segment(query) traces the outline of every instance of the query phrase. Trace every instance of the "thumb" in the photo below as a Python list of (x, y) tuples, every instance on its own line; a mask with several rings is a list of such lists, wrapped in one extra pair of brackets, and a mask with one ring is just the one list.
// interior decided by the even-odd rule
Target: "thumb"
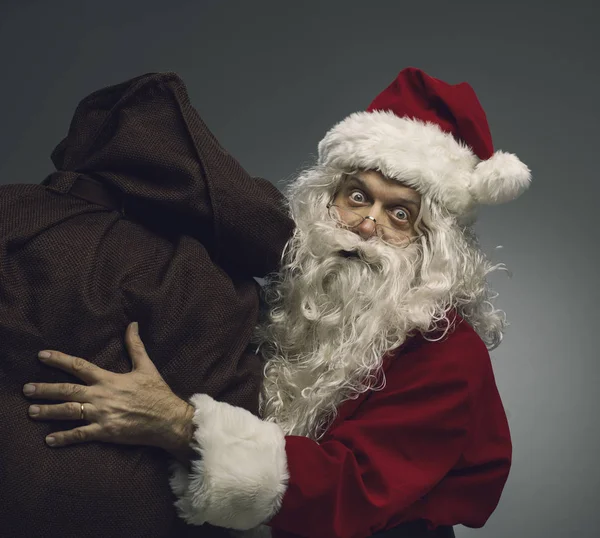
[(139, 335), (139, 326), (137, 322), (131, 322), (127, 328), (125, 338), (126, 347), (132, 361), (133, 370), (143, 370), (147, 371), (151, 370), (156, 371), (156, 367), (148, 355), (144, 345)]

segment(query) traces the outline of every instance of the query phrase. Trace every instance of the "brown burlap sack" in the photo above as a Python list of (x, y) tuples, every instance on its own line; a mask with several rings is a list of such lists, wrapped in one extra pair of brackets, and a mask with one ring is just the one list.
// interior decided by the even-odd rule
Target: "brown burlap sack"
[[(43, 439), (50, 432), (72, 427), (78, 423), (34, 422), (27, 417), (28, 402), (22, 395), (23, 383), (78, 381), (59, 371), (41, 365), (35, 354), (46, 347), (81, 356), (113, 372), (127, 372), (131, 365), (122, 341), (127, 323), (139, 320), (141, 335), (154, 362), (175, 393), (184, 398), (198, 391), (256, 412), (261, 363), (247, 348), (258, 311), (258, 288), (254, 279), (275, 270), (292, 228), (281, 193), (267, 181), (250, 177), (215, 139), (191, 105), (184, 84), (175, 74), (149, 74), (93, 93), (79, 104), (67, 135), (51, 156), (57, 170), (42, 183), (0, 186), (0, 537), (120, 537), (222, 536), (222, 529), (185, 526), (177, 516), (168, 482), (168, 457), (157, 449), (94, 443), (57, 449), (47, 448)], [(68, 191), (83, 179), (95, 177), (115, 193), (124, 213), (77, 197)]]

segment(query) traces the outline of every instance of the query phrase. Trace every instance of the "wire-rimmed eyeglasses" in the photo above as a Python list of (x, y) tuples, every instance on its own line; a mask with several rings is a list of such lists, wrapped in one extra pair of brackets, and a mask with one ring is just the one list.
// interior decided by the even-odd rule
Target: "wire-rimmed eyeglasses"
[(381, 241), (391, 246), (399, 247), (400, 246), (405, 246), (413, 242), (421, 236), (411, 236), (410, 232), (396, 229), (392, 227), (380, 224), (371, 216), (363, 216), (349, 209), (332, 203), (327, 203), (328, 215), (342, 227), (348, 229), (353, 229), (358, 227), (366, 220), (371, 220), (374, 225), (374, 232)]

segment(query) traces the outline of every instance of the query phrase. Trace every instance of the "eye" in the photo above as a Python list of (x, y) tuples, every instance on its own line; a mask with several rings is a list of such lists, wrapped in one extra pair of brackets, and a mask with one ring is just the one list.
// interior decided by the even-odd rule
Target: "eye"
[(349, 196), (351, 201), (358, 203), (364, 203), (366, 200), (365, 196), (362, 192), (358, 190), (355, 190), (351, 192)]
[(409, 220), (410, 216), (408, 212), (404, 209), (402, 208), (398, 208), (393, 211), (393, 216), (398, 220), (405, 221)]

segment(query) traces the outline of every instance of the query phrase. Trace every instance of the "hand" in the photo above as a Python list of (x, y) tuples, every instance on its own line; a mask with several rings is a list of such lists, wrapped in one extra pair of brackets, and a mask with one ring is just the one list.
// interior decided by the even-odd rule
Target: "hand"
[(147, 354), (138, 332), (137, 323), (131, 323), (127, 329), (125, 339), (127, 349), (133, 364), (133, 370), (126, 374), (114, 373), (103, 369), (81, 358), (67, 355), (57, 351), (42, 351), (37, 356), (46, 364), (63, 370), (82, 380), (86, 385), (63, 383), (31, 383), (24, 386), (24, 394), (29, 397), (51, 400), (62, 400), (67, 403), (48, 405), (32, 405), (29, 409), (29, 416), (36, 420), (86, 420), (89, 424), (72, 429), (51, 434), (46, 439), (48, 446), (59, 447), (83, 442), (96, 441), (161, 447), (179, 458), (184, 452), (186, 458), (191, 455), (189, 445), (192, 435), (193, 408), (174, 394), (164, 380)]

